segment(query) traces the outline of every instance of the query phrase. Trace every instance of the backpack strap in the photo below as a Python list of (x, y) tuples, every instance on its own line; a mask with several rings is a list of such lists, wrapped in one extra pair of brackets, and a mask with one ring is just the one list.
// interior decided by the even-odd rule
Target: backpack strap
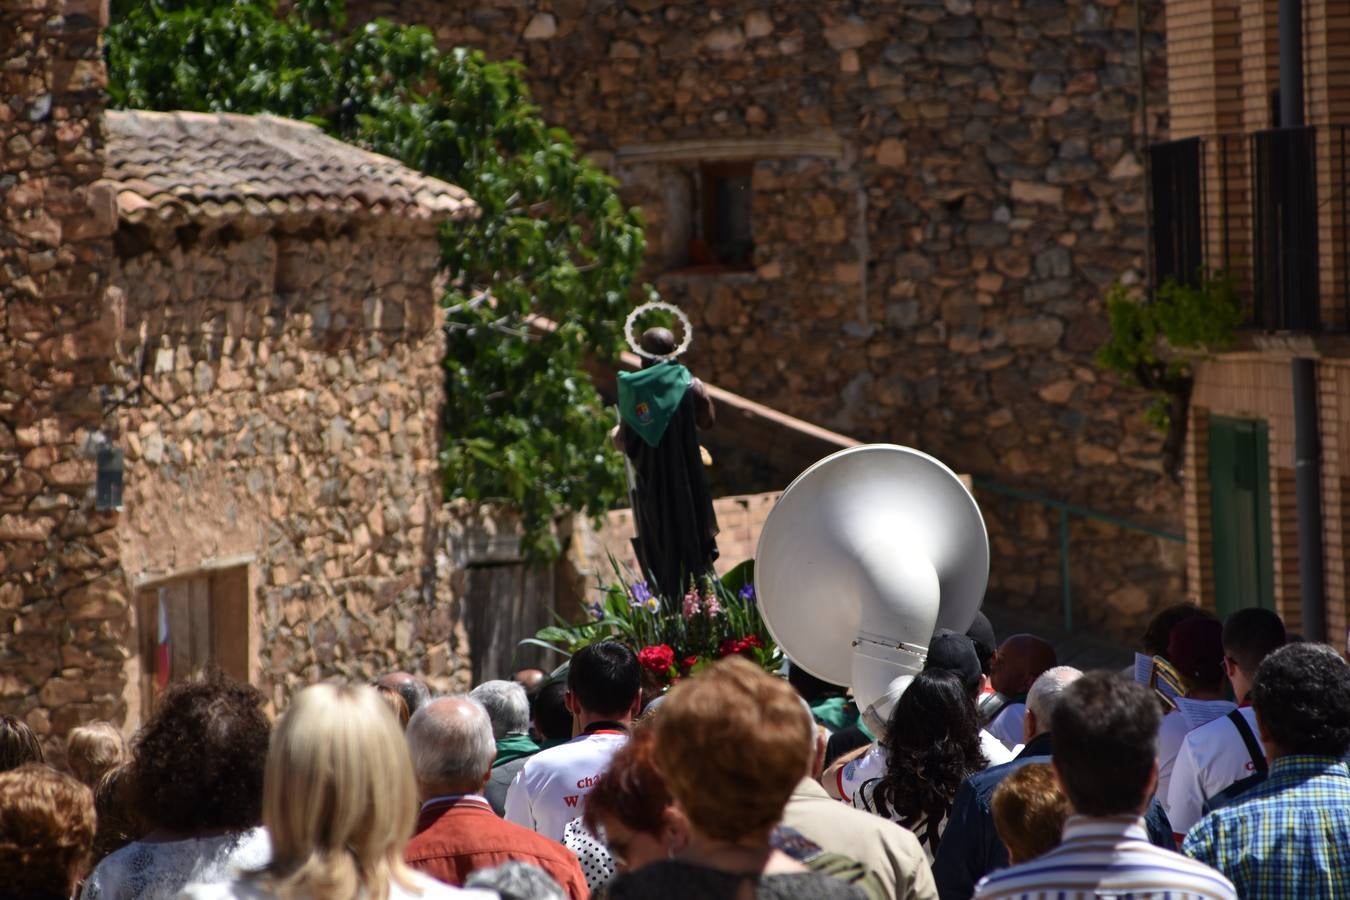
[(1239, 709), (1234, 709), (1226, 716), (1236, 728), (1244, 743), (1254, 767), (1254, 771), (1264, 779), (1268, 773), (1268, 764), (1264, 752), (1252, 731), (1246, 719)]
[(1010, 703), (1010, 699), (997, 691), (980, 696), (977, 706), (977, 710), (981, 726), (988, 726)]

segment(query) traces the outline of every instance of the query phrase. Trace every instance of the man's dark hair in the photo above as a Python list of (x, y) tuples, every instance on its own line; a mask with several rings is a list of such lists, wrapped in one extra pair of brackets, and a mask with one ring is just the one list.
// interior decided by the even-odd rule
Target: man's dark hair
[(977, 611), (971, 625), (965, 633), (974, 643), (983, 676), (989, 676), (991, 672), (991, 664), (993, 655), (998, 643), (993, 627), (983, 612)]
[(376, 682), (377, 686), (391, 689), (397, 692), (404, 701), (407, 706), (410, 716), (431, 699), (430, 689), (424, 680), (405, 672), (395, 672), (384, 676)]
[(808, 704), (815, 705), (833, 697), (842, 696), (847, 692), (847, 688), (821, 679), (813, 675), (794, 663), (789, 663), (788, 676), (789, 683)]
[(1272, 611), (1259, 608), (1247, 608), (1232, 613), (1224, 623), (1222, 641), (1225, 653), (1249, 676), (1254, 676), (1262, 661), (1272, 652), (1285, 644), (1287, 639), (1284, 624), (1278, 615)]
[(1052, 759), (1075, 811), (1091, 817), (1138, 813), (1144, 801), (1155, 761), (1160, 715), (1158, 704), (1150, 691), (1113, 673), (1102, 671), (1088, 673), (1067, 687), (1051, 716)]
[(639, 340), (640, 347), (648, 352), (663, 356), (668, 356), (678, 348), (671, 330), (663, 327), (652, 327), (643, 332)]
[(37, 737), (30, 727), (23, 721), (11, 715), (1, 715), (0, 720), (0, 772), (12, 770), (29, 763), (45, 763), (45, 754)]
[(545, 741), (566, 741), (572, 737), (572, 715), (567, 709), (565, 702), (567, 684), (560, 680), (552, 680), (545, 683), (536, 694), (532, 706), (532, 718), (540, 737)]
[(213, 671), (204, 681), (175, 683), (162, 695), (154, 712), (132, 743), (132, 804), (150, 829), (165, 829), (188, 837), (221, 829), (239, 830), (261, 823), (263, 776), (272, 726), (262, 710), (265, 697), (255, 688)]
[(1166, 607), (1155, 614), (1147, 626), (1142, 641), (1144, 652), (1150, 656), (1166, 656), (1170, 634), (1173, 628), (1182, 621), (1193, 617), (1209, 615), (1203, 610), (1192, 603), (1181, 603)]
[(1266, 657), (1257, 670), (1251, 693), (1252, 704), (1271, 741), (1284, 753), (1342, 757), (1350, 747), (1350, 667), (1331, 647), (1322, 644), (1298, 643), (1279, 648)]
[(570, 660), (567, 684), (584, 710), (592, 714), (606, 716), (621, 716), (629, 710), (638, 694), (640, 686), (640, 667), (637, 657), (631, 649), (617, 641), (607, 640), (586, 646), (576, 652)]

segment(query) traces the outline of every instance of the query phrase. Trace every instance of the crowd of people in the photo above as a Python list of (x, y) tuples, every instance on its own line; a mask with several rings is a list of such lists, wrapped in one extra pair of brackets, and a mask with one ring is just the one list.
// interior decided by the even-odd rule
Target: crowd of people
[(1030, 634), (998, 641), (982, 615), (967, 633), (935, 634), (922, 672), (892, 696), (880, 719), (859, 716), (846, 691), (790, 665), (783, 678), (732, 655), (656, 696), (645, 695), (634, 649), (609, 639), (581, 648), (557, 674), (529, 669), (460, 694), (435, 696), (416, 675), (393, 672), (374, 685), (316, 684), (297, 693), (273, 723), (258, 690), (217, 673), (171, 685), (130, 742), (109, 722), (88, 723), (69, 732), (58, 766), (23, 720), (0, 716), (0, 899), (397, 900), (475, 897), (529, 900), (660, 898), (907, 900), (990, 898), (1330, 898), (1350, 895), (1350, 666), (1335, 649), (1290, 637), (1274, 612), (1246, 608), (1221, 621), (1195, 606), (1181, 605), (1160, 612), (1143, 638), (1141, 672), (1082, 671), (1059, 663), (1054, 646)]

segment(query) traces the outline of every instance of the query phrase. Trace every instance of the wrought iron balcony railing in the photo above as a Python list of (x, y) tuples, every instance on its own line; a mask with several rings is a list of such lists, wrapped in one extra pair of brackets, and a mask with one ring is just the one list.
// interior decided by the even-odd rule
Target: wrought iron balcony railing
[(1251, 300), (1250, 327), (1273, 331), (1350, 331), (1350, 126), (1312, 126), (1261, 131), (1248, 135), (1214, 135), (1155, 144), (1149, 149), (1153, 213), (1152, 232), (1155, 288), (1168, 278), (1194, 284), (1204, 271), (1225, 271)]

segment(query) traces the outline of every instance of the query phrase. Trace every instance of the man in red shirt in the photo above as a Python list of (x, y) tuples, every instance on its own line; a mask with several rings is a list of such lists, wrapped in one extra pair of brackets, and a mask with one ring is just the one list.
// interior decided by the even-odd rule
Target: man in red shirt
[(515, 860), (540, 867), (559, 883), (572, 900), (586, 900), (588, 888), (577, 858), (565, 847), (516, 824), (498, 818), (480, 792), (489, 778), (496, 751), (490, 719), (481, 705), (467, 697), (447, 697), (425, 704), (409, 721), (406, 734), (423, 802), (415, 832), (404, 853), (407, 864), (447, 884), (460, 886), (473, 871)]

